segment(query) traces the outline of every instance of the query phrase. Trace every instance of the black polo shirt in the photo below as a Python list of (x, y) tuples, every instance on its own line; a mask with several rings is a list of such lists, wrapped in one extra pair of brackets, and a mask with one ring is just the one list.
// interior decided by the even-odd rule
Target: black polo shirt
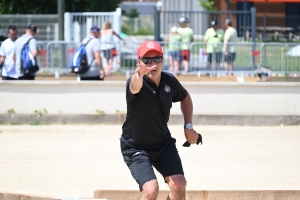
[(130, 77), (126, 84), (126, 90), (127, 112), (126, 119), (122, 127), (122, 134), (121, 139), (125, 144), (138, 149), (149, 149), (158, 147), (171, 138), (171, 136), (167, 126), (169, 120), (170, 110), (172, 106), (172, 102), (176, 102), (184, 100), (187, 95), (187, 91), (171, 73), (161, 72), (161, 78), (159, 88), (145, 76), (143, 78), (143, 85), (139, 93), (133, 95), (130, 91), (129, 87), (131, 79)]

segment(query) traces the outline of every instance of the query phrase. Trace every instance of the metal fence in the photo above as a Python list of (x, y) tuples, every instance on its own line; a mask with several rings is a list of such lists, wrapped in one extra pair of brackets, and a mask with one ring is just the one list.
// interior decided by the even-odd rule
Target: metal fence
[[(240, 42), (233, 44), (236, 48), (236, 58), (234, 62), (234, 70), (229, 72), (238, 75), (253, 75), (261, 72), (270, 74), (272, 73), (277, 74), (300, 75), (300, 43), (261, 43), (257, 44), (250, 42)], [(39, 73), (47, 72), (52, 73), (69, 73), (70, 71), (68, 66), (74, 49), (81, 43), (75, 42), (56, 41), (46, 42), (38, 42), (37, 43), (40, 53), (38, 57), (38, 61), (40, 68)], [(225, 69), (224, 55), (222, 55), (220, 65), (218, 70), (216, 70), (216, 62), (214, 59), (216, 57), (216, 53), (222, 49), (223, 43), (214, 44), (212, 56), (213, 58), (210, 70), (207, 69), (207, 55), (202, 53), (205, 47), (205, 43), (201, 42), (194, 42), (189, 45), (190, 53), (189, 74), (195, 74), (201, 76), (205, 74), (214, 75), (222, 75), (228, 73)], [(134, 72), (136, 68), (136, 61), (137, 59), (136, 52), (141, 42), (126, 42), (126, 44), (121, 43), (117, 43), (118, 49), (118, 55), (113, 61), (113, 68), (112, 72), (118, 71), (128, 75)], [(163, 48), (164, 54), (164, 61), (163, 70), (168, 71), (170, 70), (168, 43), (166, 42), (160, 42)], [(101, 52), (103, 64), (104, 67), (106, 65), (106, 61)], [(178, 73), (184, 73), (183, 66), (181, 68)]]
[[(239, 43), (230, 44), (236, 47), (236, 58), (234, 62), (234, 70), (229, 72), (235, 74), (254, 74), (259, 72), (263, 72), (281, 74), (300, 74), (300, 43), (263, 43), (257, 44), (250, 42), (239, 42)], [(80, 44), (75, 42), (53, 41), (51, 42), (38, 42), (38, 46), (41, 51), (38, 61), (41, 67), (41, 71), (53, 72), (57, 71), (67, 73), (69, 72), (68, 64), (74, 49)], [(218, 71), (216, 68), (216, 62), (214, 59), (216, 55), (216, 52), (222, 51), (223, 43), (214, 44), (212, 56), (213, 59), (210, 70), (207, 69), (207, 55), (203, 54), (205, 43), (201, 42), (194, 42), (189, 45), (190, 53), (189, 74), (196, 74), (200, 76), (204, 74), (215, 74), (220, 75), (228, 73), (225, 69), (225, 65), (224, 56), (222, 56)], [(141, 42), (127, 42), (126, 44), (120, 43), (118, 44), (119, 48), (117, 58), (114, 59), (113, 64), (114, 68), (112, 72), (117, 70), (123, 73), (133, 73), (136, 68), (136, 52)], [(170, 66), (168, 44), (167, 42), (160, 42), (163, 48), (165, 60), (163, 70), (169, 71)], [(103, 66), (107, 64), (102, 54)], [(179, 73), (184, 73), (183, 67), (182, 67)]]
[(65, 31), (64, 33), (65, 41), (72, 41), (79, 42), (89, 34), (90, 28), (94, 25), (98, 26), (101, 28), (103, 24), (105, 21), (109, 21), (111, 24), (114, 31), (120, 34), (121, 32), (121, 9), (117, 8), (115, 12), (92, 12), (74, 13), (70, 13), (66, 12), (64, 15), (65, 21)]
[[(105, 21), (111, 21), (112, 27), (117, 33), (121, 33), (121, 11), (118, 7), (115, 12), (94, 12), (74, 13), (70, 13), (66, 12), (64, 15), (64, 33), (65, 41), (74, 41), (79, 42), (88, 35), (90, 28), (94, 25), (101, 27)], [(24, 14), (10, 15), (4, 14), (6, 15), (0, 15), (0, 35), (6, 38), (8, 26), (13, 25), (17, 27), (19, 31), (19, 35), (25, 33), (26, 27), (30, 24), (35, 24), (37, 27), (37, 33), (35, 37), (38, 41), (55, 41), (59, 40), (59, 16), (56, 14), (49, 15), (47, 14), (34, 14), (36, 15)]]
[(55, 14), (51, 15), (30, 15), (26, 14), (22, 15), (18, 14), (19, 15), (0, 15), (0, 35), (7, 36), (7, 30), (8, 26), (13, 25), (17, 27), (19, 31), (19, 35), (25, 34), (25, 30), (28, 25), (32, 23), (36, 25), (37, 26), (37, 30), (36, 39), (40, 41), (49, 41), (58, 40), (59, 27), (58, 26), (58, 19), (59, 21), (58, 15)]
[(281, 73), (288, 74), (286, 73), (295, 74), (299, 74), (300, 68), (300, 44), (290, 43), (262, 43), (260, 46), (260, 63), (261, 69), (270, 73)]

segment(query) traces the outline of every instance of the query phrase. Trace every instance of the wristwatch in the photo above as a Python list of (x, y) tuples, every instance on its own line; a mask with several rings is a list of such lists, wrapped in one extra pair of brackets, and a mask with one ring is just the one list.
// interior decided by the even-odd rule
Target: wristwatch
[(184, 128), (191, 129), (193, 129), (193, 124), (192, 123), (188, 123), (184, 125)]

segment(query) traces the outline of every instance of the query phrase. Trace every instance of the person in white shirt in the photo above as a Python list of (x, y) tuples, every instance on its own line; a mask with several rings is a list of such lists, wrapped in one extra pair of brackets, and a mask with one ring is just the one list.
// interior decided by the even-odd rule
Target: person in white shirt
[(24, 34), (16, 40), (15, 44), (14, 55), (16, 66), (17, 72), (19, 75), (19, 80), (34, 80), (36, 75), (36, 73), (34, 73), (24, 74), (21, 68), (21, 51), (25, 43), (26, 44), (28, 42), (30, 50), (34, 58), (36, 58), (38, 55), (37, 42), (35, 38), (34, 37), (36, 36), (37, 28), (35, 24), (29, 24), (26, 28), (25, 33), (26, 34)]
[(224, 54), (225, 66), (226, 70), (231, 71), (235, 70), (234, 69), (234, 63), (236, 56), (236, 44), (235, 44), (238, 40), (237, 33), (236, 29), (232, 27), (232, 22), (230, 19), (226, 19), (225, 22), (226, 29), (224, 37), (224, 43), (223, 50)]
[(19, 77), (17, 72), (15, 62), (13, 58), (14, 54), (14, 50), (15, 42), (17, 38), (18, 30), (17, 32), (17, 27), (13, 25), (12, 25), (8, 27), (8, 34), (9, 38), (2, 42), (0, 49), (0, 65), (3, 65), (2, 70), (2, 80), (18, 80)]

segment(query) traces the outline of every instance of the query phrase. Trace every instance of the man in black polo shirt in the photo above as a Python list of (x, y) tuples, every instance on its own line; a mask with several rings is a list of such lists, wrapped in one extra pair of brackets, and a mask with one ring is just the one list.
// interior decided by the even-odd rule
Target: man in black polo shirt
[(126, 86), (127, 116), (122, 128), (121, 144), (121, 151), (125, 162), (129, 168), (133, 177), (137, 182), (142, 193), (141, 199), (156, 199), (159, 191), (158, 183), (155, 175), (152, 166), (163, 176), (170, 189), (169, 199), (174, 200), (183, 200), (185, 197), (186, 182), (180, 158), (175, 144), (176, 140), (172, 138), (167, 125), (169, 118), (172, 102), (181, 102), (181, 108), (184, 118), (184, 126), (183, 130), (187, 141), (191, 144), (195, 144), (198, 139), (198, 134), (193, 128), (192, 123), (193, 107), (191, 97), (187, 91), (171, 73), (162, 72), (164, 58), (162, 49), (159, 43), (152, 41), (146, 41), (140, 45), (137, 53), (138, 59), (137, 67), (133, 76), (128, 79)]

